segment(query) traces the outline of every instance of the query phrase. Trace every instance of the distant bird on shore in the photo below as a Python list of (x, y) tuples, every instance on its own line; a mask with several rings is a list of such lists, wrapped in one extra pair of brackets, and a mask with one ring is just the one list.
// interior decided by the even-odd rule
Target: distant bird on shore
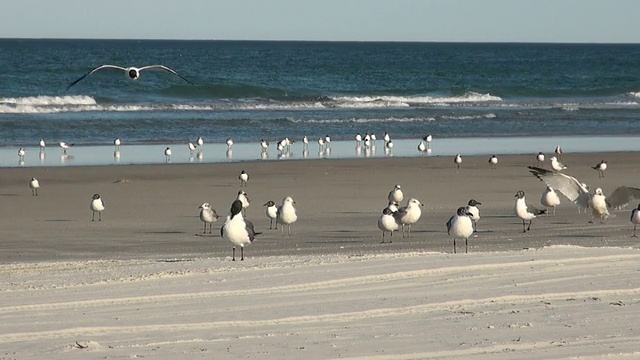
[(99, 194), (95, 194), (92, 196), (92, 200), (90, 204), (90, 208), (92, 211), (92, 221), (95, 221), (95, 214), (98, 213), (99, 217), (98, 221), (101, 221), (101, 212), (105, 210), (105, 205), (102, 199)]
[(330, 148), (331, 146), (331, 137), (328, 135), (326, 135), (325, 138), (325, 143), (327, 148)]
[(232, 139), (233, 138), (229, 138), (226, 140), (226, 144), (229, 150), (230, 148), (231, 150), (231, 146), (232, 147), (234, 143)]
[(202, 147), (204, 145), (204, 141), (202, 137), (200, 136), (199, 136), (196, 141), (196, 144), (200, 147)]
[(540, 202), (547, 210), (546, 214), (549, 215), (549, 208), (553, 207), (553, 215), (556, 216), (556, 207), (560, 205), (561, 201), (558, 195), (552, 187), (547, 186), (545, 191), (542, 194)]
[(540, 167), (544, 165), (545, 157), (544, 153), (540, 152), (536, 155), (537, 164), (539, 168)]
[(275, 203), (275, 202), (270, 200), (266, 203), (262, 205), (266, 207), (266, 210), (265, 212), (267, 217), (271, 220), (270, 221), (269, 229), (273, 229), (273, 225), (275, 224), (275, 229), (277, 229), (277, 224), (278, 208)]
[(232, 261), (236, 260), (235, 256), (236, 246), (240, 246), (241, 252), (241, 261), (245, 260), (243, 252), (245, 246), (253, 242), (256, 235), (261, 234), (255, 232), (253, 224), (249, 220), (245, 219), (241, 213), (243, 208), (243, 204), (240, 200), (236, 200), (231, 204), (230, 214), (224, 224), (220, 229), (221, 237), (233, 243)]
[(386, 132), (385, 131), (383, 138), (383, 141), (384, 139), (385, 143), (389, 143), (387, 142), (391, 141), (390, 135)]
[(62, 149), (64, 154), (66, 154), (68, 149), (74, 145), (74, 144), (67, 143), (65, 142), (59, 142), (59, 145)]
[(430, 148), (430, 144), (432, 140), (432, 135), (430, 134), (424, 137), (423, 138), (423, 139), (426, 143), (427, 144), (427, 148)]
[(46, 143), (44, 139), (40, 139), (39, 144), (41, 152), (42, 151), (44, 151), (46, 146)]
[(297, 217), (296, 210), (294, 206), (295, 202), (292, 197), (288, 196), (283, 199), (282, 205), (278, 207), (277, 214), (277, 223), (281, 224), (281, 228), (282, 236), (284, 236), (284, 226), (287, 225), (288, 229), (288, 236), (291, 236), (291, 224), (297, 221)]
[(640, 225), (640, 204), (638, 204), (637, 208), (633, 209), (631, 213), (630, 221), (634, 224), (634, 228), (632, 237), (637, 237), (636, 234), (636, 228), (639, 223)]
[(415, 223), (420, 219), (421, 215), (421, 208), (423, 205), (420, 201), (414, 198), (408, 199), (407, 205), (401, 208), (396, 212), (394, 213), (394, 217), (398, 223), (398, 224), (402, 226), (403, 237), (411, 237), (411, 225)]
[(482, 203), (475, 200), (476, 199), (470, 199), (466, 208), (466, 212), (471, 215), (469, 215), (473, 223), (473, 232), (477, 232), (477, 223), (480, 219), (480, 211), (478, 207), (476, 206), (481, 205), (482, 205)]
[(390, 140), (385, 143), (386, 150), (390, 151), (393, 147), (394, 145), (392, 140)]
[(305, 135), (303, 138), (303, 149), (308, 149), (309, 143), (308, 137)]
[(554, 152), (558, 157), (562, 157), (561, 156), (563, 152), (562, 149), (560, 145), (557, 145), (554, 151)]
[(426, 151), (426, 146), (424, 141), (420, 141), (417, 148), (421, 156), (423, 156), (425, 151)]
[(325, 142), (323, 138), (318, 138), (317, 142), (319, 147), (319, 152), (320, 152), (324, 151), (325, 147)]
[(25, 149), (21, 147), (18, 151), (18, 155), (20, 160), (24, 160), (24, 156), (25, 158), (26, 153)]
[(193, 154), (196, 149), (196, 147), (193, 143), (189, 142), (188, 145), (189, 150), (191, 155)]
[(453, 237), (453, 249), (454, 254), (457, 252), (456, 247), (456, 239), (465, 239), (465, 253), (469, 252), (468, 251), (468, 238), (474, 233), (473, 224), (471, 218), (472, 214), (464, 207), (459, 207), (455, 215), (454, 215), (447, 221), (446, 225), (447, 229), (447, 233)]
[(454, 162), (456, 165), (458, 170), (459, 169), (460, 169), (462, 161), (462, 158), (460, 154), (457, 154), (454, 158)]
[(121, 142), (120, 138), (115, 138), (113, 142), (114, 146), (116, 150), (119, 150), (121, 143)]
[(603, 160), (600, 163), (592, 167), (593, 169), (598, 171), (599, 178), (602, 177), (604, 177), (604, 172), (607, 168), (607, 161)]
[[(517, 198), (515, 204), (514, 211), (515, 215), (521, 219), (523, 224), (523, 232), (529, 231), (532, 223), (532, 219), (536, 218), (538, 214), (539, 215), (544, 214), (547, 210), (540, 210), (526, 203), (525, 194), (523, 191), (518, 191), (515, 196)], [(526, 225), (526, 221), (529, 221), (528, 228)]]
[(355, 138), (356, 144), (357, 146), (361, 144), (362, 140), (362, 137), (360, 133), (356, 133)]
[(164, 149), (165, 161), (168, 162), (172, 159), (171, 158), (172, 152), (170, 148), (171, 147), (166, 147), (165, 151)]
[(269, 141), (265, 140), (266, 139), (261, 139), (261, 148), (262, 152), (266, 152), (267, 151), (270, 144)]
[(551, 166), (554, 171), (559, 172), (566, 169), (568, 167), (562, 163), (561, 163), (555, 156), (550, 158)]
[(375, 146), (375, 141), (376, 143), (377, 138), (375, 134), (371, 133), (370, 136), (371, 141), (374, 146)]
[(389, 192), (388, 197), (388, 201), (391, 202), (400, 203), (404, 199), (402, 190), (401, 189), (401, 185), (397, 184), (396, 184), (393, 189)]
[(144, 66), (139, 68), (133, 67), (127, 67), (127, 68), (115, 65), (104, 64), (106, 65), (101, 65), (93, 69), (76, 80), (69, 85), (68, 84), (67, 91), (76, 84), (90, 75), (100, 70), (107, 69), (114, 69), (124, 71), (126, 77), (133, 80), (137, 80), (140, 76), (140, 72), (144, 70), (151, 69), (159, 69), (164, 70), (173, 74), (179, 77), (191, 85), (195, 86), (195, 84), (185, 78), (170, 68), (163, 65), (154, 65)]
[(40, 187), (39, 181), (34, 177), (33, 176), (29, 182), (29, 188), (31, 189), (32, 195), (33, 196), (38, 196), (38, 190)]
[(488, 162), (489, 163), (491, 168), (493, 169), (497, 168), (498, 160), (498, 159), (496, 155), (492, 155), (489, 159)]
[(242, 170), (238, 177), (238, 178), (240, 181), (240, 186), (243, 187), (243, 186), (246, 187), (249, 179), (249, 177), (248, 172), (247, 174), (245, 170)]
[(200, 210), (199, 217), (203, 224), (203, 234), (207, 234), (207, 225), (209, 225), (209, 229), (208, 233), (211, 234), (212, 232), (212, 224), (217, 221), (219, 217), (216, 211), (212, 209), (209, 203), (203, 203), (199, 208)]
[[(388, 207), (383, 209), (382, 213), (378, 219), (377, 223), (378, 227), (382, 232), (382, 243), (386, 242), (385, 241), (385, 235), (388, 231), (390, 233), (390, 237), (392, 237), (394, 231), (398, 230), (399, 226), (395, 219), (393, 215), (393, 211)], [(390, 238), (389, 243), (392, 243), (392, 240)]]

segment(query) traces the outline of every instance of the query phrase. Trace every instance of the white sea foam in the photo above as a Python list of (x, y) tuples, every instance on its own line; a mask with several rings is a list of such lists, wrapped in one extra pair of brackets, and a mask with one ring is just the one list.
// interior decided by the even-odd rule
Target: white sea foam
[(449, 115), (442, 116), (442, 119), (449, 120), (464, 120), (485, 119), (490, 119), (498, 117), (493, 113), (486, 113), (488, 114), (475, 115), (471, 115), (451, 116), (447, 116)]
[(332, 99), (337, 102), (337, 106), (346, 107), (399, 107), (403, 107), (415, 105), (431, 105), (446, 106), (453, 103), (487, 102), (496, 101), (501, 101), (501, 98), (490, 94), (483, 94), (472, 92), (468, 92), (461, 96), (446, 97), (438, 96), (353, 96), (333, 97)]
[(402, 123), (413, 122), (422, 122), (435, 121), (435, 118), (431, 117), (427, 118), (406, 118), (390, 117), (388, 118), (362, 118), (340, 119), (309, 119), (311, 120), (294, 119), (290, 118), (288, 120), (294, 123), (303, 123), (326, 124), (331, 124), (338, 123), (342, 124), (347, 123), (379, 123), (398, 122)]

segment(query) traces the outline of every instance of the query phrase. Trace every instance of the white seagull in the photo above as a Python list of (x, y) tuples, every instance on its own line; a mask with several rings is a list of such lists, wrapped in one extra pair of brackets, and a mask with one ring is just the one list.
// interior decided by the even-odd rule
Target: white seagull
[(193, 143), (190, 142), (189, 141), (188, 146), (189, 149), (191, 156), (196, 149), (196, 147)]
[(229, 138), (226, 140), (226, 144), (228, 147), (228, 149), (232, 149), (230, 148), (232, 147), (234, 143), (232, 139), (233, 138)]
[[(401, 208), (396, 212), (394, 213), (394, 217), (399, 224), (402, 225), (403, 237), (411, 237), (411, 225), (415, 223), (420, 219), (421, 215), (421, 208), (423, 205), (420, 201), (414, 198), (408, 200), (407, 206)], [(406, 235), (404, 234), (406, 229)]]
[(199, 217), (203, 224), (203, 234), (206, 234), (207, 224), (209, 225), (209, 229), (208, 233), (211, 234), (212, 232), (212, 224), (217, 221), (219, 217), (216, 211), (212, 209), (209, 203), (203, 203), (199, 208), (200, 210)]
[(309, 141), (307, 136), (305, 135), (303, 138), (303, 149), (308, 149)]
[(275, 203), (275, 202), (270, 200), (266, 203), (262, 205), (266, 207), (266, 212), (265, 210), (266, 215), (270, 220), (270, 222), (269, 229), (273, 229), (273, 226), (275, 222), (275, 229), (277, 229), (277, 221), (276, 221), (278, 214), (278, 208)]
[[(523, 227), (523, 233), (531, 229), (532, 219), (538, 217), (536, 216), (546, 212), (546, 210), (540, 210), (530, 205), (526, 204), (525, 195), (524, 191), (518, 191), (515, 196), (517, 198), (515, 203), (514, 212), (516, 216), (522, 219)], [(526, 224), (527, 219), (529, 223), (527, 228)]]
[(40, 139), (39, 144), (41, 152), (42, 151), (44, 151), (46, 146), (45, 140), (44, 139)]
[(102, 199), (99, 194), (94, 194), (91, 201), (90, 208), (92, 211), (92, 221), (96, 221), (95, 220), (94, 218), (96, 213), (98, 213), (99, 217), (98, 221), (101, 221), (101, 212), (105, 210), (105, 205)]
[(417, 148), (420, 153), (421, 156), (423, 156), (425, 151), (426, 151), (426, 146), (424, 141), (420, 141)]
[(630, 220), (634, 225), (634, 229), (632, 237), (637, 237), (636, 234), (636, 228), (639, 223), (640, 225), (640, 205), (639, 203), (638, 207), (632, 210)]
[(396, 184), (393, 189), (389, 192), (388, 197), (388, 201), (398, 203), (402, 202), (403, 198), (403, 193), (399, 184)]
[(121, 142), (120, 138), (115, 138), (113, 142), (115, 149), (118, 150), (120, 148)]
[(386, 131), (384, 134), (383, 141), (384, 139), (385, 143), (388, 143), (391, 139), (390, 140), (390, 136)]
[(326, 135), (325, 138), (325, 143), (328, 149), (329, 147), (330, 149), (331, 137), (328, 135)]
[(225, 223), (221, 228), (221, 237), (233, 243), (232, 261), (235, 261), (235, 254), (236, 246), (240, 246), (241, 250), (241, 261), (244, 260), (243, 250), (245, 246), (253, 242), (256, 235), (261, 234), (255, 232), (253, 224), (242, 216), (241, 212), (243, 208), (243, 203), (239, 200), (235, 200), (231, 206), (230, 213)]
[(483, 204), (479, 202), (474, 199), (470, 199), (466, 208), (466, 212), (471, 215), (469, 215), (473, 223), (473, 232), (477, 232), (477, 223), (480, 219), (480, 211), (477, 205), (481, 205)]
[(544, 153), (540, 152), (536, 155), (536, 161), (537, 159), (538, 166), (543, 166), (545, 160), (545, 156)]
[(239, 192), (238, 190), (237, 200), (241, 201), (242, 207), (244, 211), (244, 215), (246, 215), (246, 210), (250, 205), (250, 200), (246, 192), (245, 192), (241, 190)]
[(241, 183), (240, 184), (241, 188), (242, 186), (246, 187), (249, 179), (249, 177), (248, 172), (247, 174), (245, 170), (242, 170), (238, 177)]
[(460, 154), (457, 154), (454, 158), (454, 162), (456, 165), (458, 170), (459, 169), (460, 169), (462, 161), (462, 158)]
[(261, 139), (261, 146), (262, 152), (266, 152), (268, 148), (269, 144), (270, 145), (268, 141), (264, 139)]
[(164, 151), (165, 158), (166, 162), (169, 162), (171, 159), (172, 152), (170, 148), (171, 147), (166, 147), (166, 149)]
[(72, 144), (64, 142), (59, 142), (59, 146), (63, 149), (63, 153), (66, 154), (68, 149), (74, 145), (75, 144)]
[(496, 155), (492, 155), (489, 159), (488, 162), (489, 163), (491, 168), (493, 169), (497, 168), (498, 160), (498, 159)]
[(547, 186), (545, 191), (542, 194), (540, 202), (547, 210), (547, 216), (549, 213), (549, 208), (552, 207), (554, 217), (556, 214), (556, 207), (560, 205), (561, 201), (558, 195), (552, 187)]
[(39, 181), (34, 177), (33, 176), (29, 182), (29, 188), (31, 189), (32, 195), (33, 196), (38, 196), (38, 190), (40, 186)]
[(455, 215), (454, 215), (447, 221), (446, 225), (447, 229), (447, 233), (453, 237), (453, 243), (454, 255), (456, 252), (456, 239), (465, 239), (465, 253), (469, 252), (468, 251), (468, 238), (474, 233), (473, 224), (471, 218), (472, 214), (467, 211), (467, 208), (463, 207), (459, 207)]
[(561, 163), (555, 156), (550, 158), (551, 166), (554, 171), (559, 172), (566, 169), (568, 167), (562, 163)]
[(360, 145), (360, 144), (362, 141), (362, 137), (360, 133), (356, 133), (355, 137), (356, 145)]
[(19, 159), (23, 160), (25, 155), (26, 155), (26, 153), (25, 149), (21, 147), (20, 149), (19, 147), (18, 153)]
[[(395, 219), (393, 215), (394, 213), (390, 207), (386, 207), (388, 208), (383, 209), (382, 213), (378, 219), (377, 223), (379, 228), (382, 232), (382, 243), (386, 242), (385, 241), (385, 232), (389, 232), (392, 238), (394, 231), (398, 230), (399, 226)], [(392, 243), (392, 240), (390, 238), (389, 243)]]
[(127, 67), (127, 68), (115, 65), (110, 65), (106, 64), (97, 67), (93, 69), (70, 84), (67, 88), (68, 90), (73, 86), (88, 76), (100, 70), (105, 69), (115, 69), (123, 71), (128, 78), (133, 80), (137, 80), (140, 76), (140, 72), (144, 70), (151, 69), (161, 69), (169, 72), (179, 77), (191, 85), (196, 86), (192, 82), (188, 80), (170, 68), (163, 65), (154, 65), (144, 66), (139, 68), (133, 67)]
[(318, 142), (319, 147), (319, 151), (323, 151), (325, 148), (325, 142), (323, 138), (318, 138), (317, 142)]
[(427, 148), (430, 148), (430, 143), (432, 140), (432, 135), (430, 134), (424, 137), (423, 136), (423, 140), (427, 143)]
[(601, 162), (593, 167), (592, 167), (593, 169), (598, 171), (599, 178), (600, 177), (604, 177), (604, 172), (607, 168), (607, 161), (603, 160)]
[(202, 147), (204, 145), (204, 141), (202, 137), (198, 137), (196, 141), (196, 144), (200, 147)]
[(392, 140), (390, 140), (385, 143), (386, 150), (390, 150), (393, 148), (393, 144), (394, 145)]
[(296, 210), (294, 206), (295, 202), (289, 195), (283, 199), (282, 205), (278, 207), (277, 216), (277, 223), (281, 224), (282, 237), (284, 235), (284, 225), (287, 225), (288, 229), (288, 235), (291, 236), (291, 224), (297, 221), (297, 217)]
[(554, 151), (554, 152), (558, 157), (562, 157), (561, 156), (563, 152), (561, 147), (559, 146), (561, 145), (557, 145)]

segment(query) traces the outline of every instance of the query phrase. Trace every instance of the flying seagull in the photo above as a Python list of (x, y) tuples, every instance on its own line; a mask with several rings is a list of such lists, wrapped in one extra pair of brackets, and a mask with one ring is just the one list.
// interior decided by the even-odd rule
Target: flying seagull
[(139, 68), (133, 67), (127, 67), (127, 68), (115, 65), (110, 65), (107, 64), (96, 67), (70, 84), (67, 88), (68, 90), (73, 86), (88, 76), (100, 70), (105, 69), (114, 69), (121, 70), (125, 72), (125, 76), (133, 80), (137, 80), (140, 76), (140, 72), (143, 70), (152, 69), (161, 69), (171, 73), (179, 77), (191, 85), (195, 86), (195, 84), (185, 78), (170, 68), (163, 65), (154, 65), (144, 66)]

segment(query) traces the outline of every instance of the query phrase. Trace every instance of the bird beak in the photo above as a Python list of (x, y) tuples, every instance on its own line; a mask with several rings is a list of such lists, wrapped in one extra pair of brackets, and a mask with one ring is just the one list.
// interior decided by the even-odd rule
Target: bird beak
[(263, 206), (268, 206), (268, 203), (264, 203), (266, 204), (263, 204)]
[(466, 215), (468, 216), (472, 216), (474, 215), (469, 212), (467, 212)]
[(477, 202), (477, 205), (482, 205), (482, 203), (481, 202)]

